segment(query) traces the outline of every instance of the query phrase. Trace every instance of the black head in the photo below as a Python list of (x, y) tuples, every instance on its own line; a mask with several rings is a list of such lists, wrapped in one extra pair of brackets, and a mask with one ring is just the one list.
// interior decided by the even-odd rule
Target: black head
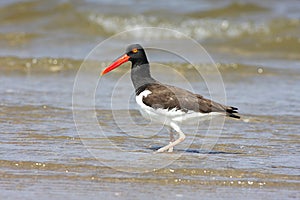
[(131, 61), (132, 63), (132, 68), (136, 68), (137, 66), (141, 66), (146, 64), (148, 67), (148, 61), (144, 50), (141, 45), (137, 44), (133, 44), (129, 46), (128, 46), (126, 50), (126, 53), (117, 59), (109, 66), (104, 70), (103, 70), (101, 74), (103, 75), (116, 68), (126, 62)]
[(125, 54), (122, 55), (118, 58), (111, 64), (105, 69), (102, 71), (101, 75), (103, 75), (118, 67), (124, 63), (130, 61), (132, 62), (131, 74), (131, 78), (136, 91), (141, 87), (147, 84), (152, 83), (156, 83), (157, 81), (151, 77), (150, 68), (145, 52), (142, 46), (138, 44), (132, 44), (127, 47), (126, 50)]
[(130, 57), (129, 60), (130, 61), (132, 62), (133, 66), (136, 64), (140, 65), (143, 64), (147, 64), (148, 62), (145, 51), (144, 50), (142, 46), (138, 44), (131, 44), (133, 45), (129, 45), (126, 49), (126, 54)]

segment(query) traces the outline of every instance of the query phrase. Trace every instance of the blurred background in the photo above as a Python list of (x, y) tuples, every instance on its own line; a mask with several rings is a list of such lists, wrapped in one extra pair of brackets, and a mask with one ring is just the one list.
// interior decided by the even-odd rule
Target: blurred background
[[(225, 0), (149, 1), (127, 0), (120, 1), (110, 0), (2, 0), (0, 4), (0, 174), (0, 199), (31, 199), (35, 197), (72, 199), (127, 198), (153, 198), (154, 194), (159, 198), (194, 198), (199, 195), (204, 198), (219, 199), (231, 199), (239, 197), (246, 199), (295, 199), (299, 198), (300, 178), (299, 140), (300, 120), (300, 85), (300, 4), (298, 0)], [(157, 27), (173, 29), (185, 34), (200, 43), (212, 57), (221, 73), (223, 78), (229, 104), (238, 107), (244, 120), (226, 122), (223, 133), (213, 151), (204, 159), (196, 157), (201, 153), (189, 153), (179, 149), (183, 156), (164, 169), (153, 169), (147, 174), (134, 174), (119, 172), (107, 167), (106, 162), (113, 162), (110, 157), (119, 153), (112, 147), (102, 147), (95, 141), (95, 148), (108, 152), (104, 160), (98, 161), (86, 150), (77, 134), (72, 112), (72, 92), (76, 73), (84, 59), (94, 47), (104, 40), (117, 33), (138, 27)], [(168, 140), (167, 130), (162, 130), (158, 136), (147, 138), (134, 138), (124, 134), (113, 121), (113, 117), (109, 105), (114, 84), (123, 73), (130, 69), (125, 67), (100, 81), (106, 85), (98, 90), (96, 102), (98, 120), (110, 141), (125, 151), (126, 156), (121, 156), (115, 167), (130, 168), (126, 163), (133, 152), (142, 156), (140, 161), (147, 164), (148, 160), (141, 155), (152, 153), (151, 146), (163, 146)], [(209, 95), (204, 82), (193, 77), (193, 73), (185, 63), (177, 62), (162, 54), (149, 54), (149, 60), (171, 64), (179, 72), (187, 77), (194, 89), (205, 96)], [(146, 34), (131, 34), (131, 39), (161, 42), (180, 39), (166, 33), (153, 31)], [(86, 76), (87, 83), (95, 68), (101, 71), (115, 57), (108, 54), (98, 58), (100, 63)], [(199, 134), (194, 138), (190, 138), (194, 150), (201, 149), (206, 126), (199, 128)], [(124, 38), (118, 43), (113, 43), (103, 52), (124, 51), (129, 38)], [(182, 84), (172, 77), (168, 76), (168, 71), (162, 69), (158, 74), (158, 79), (171, 84)], [(131, 98), (133, 90), (129, 81), (120, 95), (120, 101)], [(134, 106), (130, 111), (133, 117), (139, 119), (140, 115)], [(141, 127), (148, 124), (142, 120), (136, 120)], [(209, 63), (206, 67), (199, 65), (199, 70), (209, 70)], [(164, 154), (161, 159), (172, 155)], [(130, 99), (131, 105), (134, 105), (134, 99)], [(190, 48), (182, 43), (184, 49)], [(119, 110), (120, 116), (125, 110)], [(137, 134), (141, 131), (134, 129)]]
[[(1, 47), (0, 55), (4, 56), (33, 57), (63, 57), (81, 59), (99, 42), (112, 35), (128, 29), (140, 27), (164, 27), (177, 30), (197, 40), (214, 54), (217, 52), (226, 57), (234, 57), (237, 53), (239, 57), (253, 57), (274, 59), (282, 61), (288, 61), (299, 59), (299, 2), (295, 0), (284, 2), (278, 0), (220, 1), (216, 0), (210, 1), (187, 1), (183, 3), (171, 1), (160, 1), (154, 2), (125, 0), (121, 2), (96, 0), (74, 1), (42, 1), (22, 1), (13, 0), (9, 1), (1, 1), (1, 28)], [(158, 35), (154, 33), (150, 33), (146, 36), (157, 39), (166, 39), (169, 35)], [(132, 37), (144, 37), (138, 35)]]

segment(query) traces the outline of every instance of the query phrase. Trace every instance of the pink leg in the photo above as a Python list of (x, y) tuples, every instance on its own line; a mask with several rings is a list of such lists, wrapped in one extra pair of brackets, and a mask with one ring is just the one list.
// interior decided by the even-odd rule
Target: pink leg
[[(171, 127), (169, 131), (170, 136), (170, 140), (169, 144), (173, 143), (175, 141), (173, 129)], [(173, 152), (173, 147), (170, 147), (168, 150), (168, 152)]]
[(158, 153), (163, 152), (169, 149), (170, 151), (170, 147), (173, 151), (173, 147), (178, 144), (182, 142), (183, 140), (184, 142), (185, 136), (185, 135), (181, 130), (177, 124), (173, 123), (170, 124), (171, 128), (173, 128), (177, 133), (178, 131), (179, 137), (179, 138), (173, 142), (169, 142), (171, 143), (161, 148), (156, 151)]

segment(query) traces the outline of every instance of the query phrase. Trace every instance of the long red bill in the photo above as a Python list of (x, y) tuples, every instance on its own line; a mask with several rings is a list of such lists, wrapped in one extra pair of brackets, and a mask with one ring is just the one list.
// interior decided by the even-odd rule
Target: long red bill
[(101, 75), (103, 75), (107, 73), (116, 68), (122, 64), (128, 61), (130, 57), (131, 56), (129, 56), (126, 54), (123, 55), (123, 56), (119, 58), (115, 61), (109, 66), (105, 69), (102, 71)]

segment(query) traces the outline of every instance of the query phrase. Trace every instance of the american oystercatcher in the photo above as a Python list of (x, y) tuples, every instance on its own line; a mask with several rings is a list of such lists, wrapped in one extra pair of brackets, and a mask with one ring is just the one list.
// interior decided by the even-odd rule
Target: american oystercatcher
[[(140, 108), (140, 112), (145, 118), (156, 121), (170, 127), (170, 143), (167, 145), (158, 149), (157, 152), (163, 152), (167, 150), (172, 153), (173, 147), (181, 142), (185, 139), (185, 135), (180, 128), (180, 124), (185, 121), (194, 120), (205, 118), (209, 119), (211, 116), (218, 115), (224, 115), (230, 117), (239, 119), (241, 117), (236, 114), (238, 109), (237, 107), (226, 106), (207, 99), (202, 96), (180, 88), (162, 84), (153, 78), (152, 77), (150, 71), (150, 66), (144, 49), (138, 44), (132, 44), (126, 48), (126, 53), (114, 61), (112, 64), (102, 71), (101, 76), (116, 68), (126, 62), (131, 61), (132, 65), (131, 70), (131, 79), (135, 89), (136, 101)], [(179, 134), (179, 138), (175, 140), (173, 134), (175, 130)]]

